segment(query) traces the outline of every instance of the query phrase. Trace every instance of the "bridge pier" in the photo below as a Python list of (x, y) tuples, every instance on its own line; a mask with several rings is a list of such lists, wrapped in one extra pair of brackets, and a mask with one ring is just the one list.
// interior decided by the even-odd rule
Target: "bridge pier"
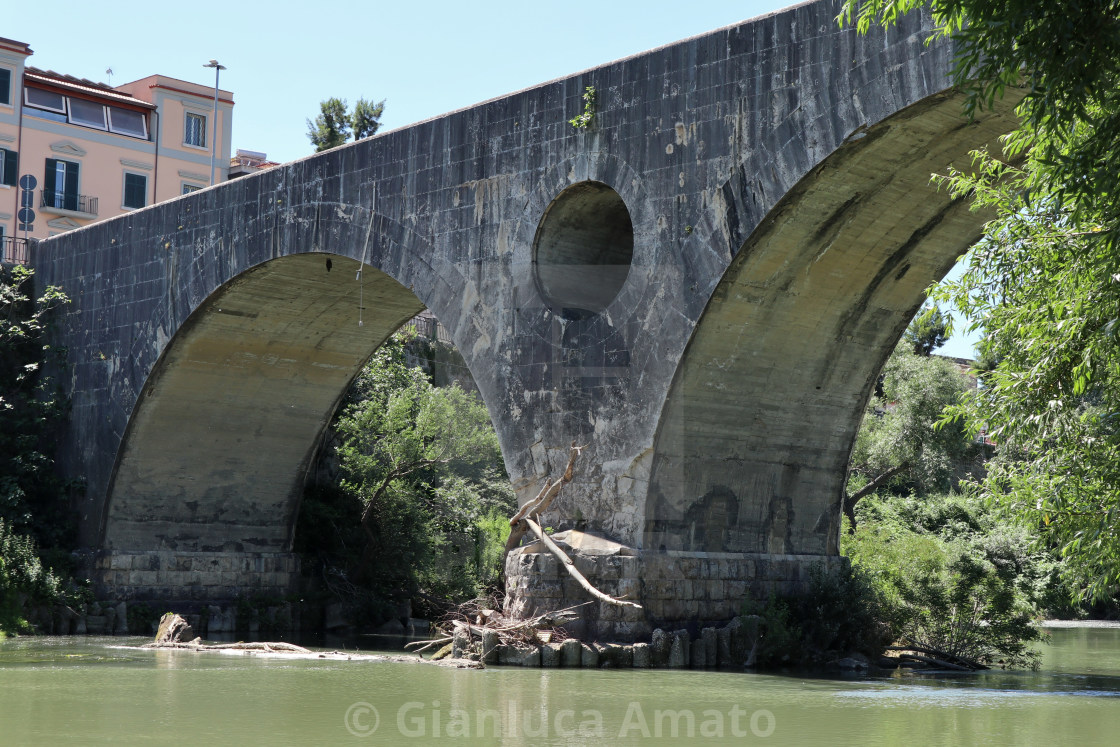
[(295, 591), (300, 569), (299, 557), (293, 552), (198, 552), (163, 550), (143, 551), (113, 549), (100, 551), (92, 559), (91, 575), (98, 598), (126, 601), (227, 601), (258, 594), (282, 597)]
[[(553, 536), (573, 560), (576, 568), (607, 594), (641, 603), (641, 610), (593, 601), (580, 609), (581, 619), (565, 629), (579, 638), (632, 642), (647, 639), (656, 627), (668, 630), (687, 629), (696, 634), (704, 627), (723, 625), (740, 613), (746, 600), (766, 601), (770, 594), (795, 595), (804, 591), (814, 564), (831, 571), (848, 562), (843, 556), (831, 555), (670, 551), (660, 552), (636, 549), (577, 532), (561, 532)], [(507, 613), (530, 616), (583, 604), (591, 598), (567, 572), (558, 559), (538, 542), (511, 551), (506, 562)]]

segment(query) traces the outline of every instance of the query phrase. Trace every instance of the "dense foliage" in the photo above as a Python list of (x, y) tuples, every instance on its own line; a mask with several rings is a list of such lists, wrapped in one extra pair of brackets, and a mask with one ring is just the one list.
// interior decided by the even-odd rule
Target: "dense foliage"
[(419, 368), (408, 366), (404, 339), (395, 338), (381, 347), (355, 382), (334, 426), (341, 478), (332, 486), (322, 487), (304, 500), (297, 546), (335, 569), (354, 599), (365, 598), (374, 606), (390, 600), (410, 599), (423, 605), (470, 598), (497, 582), (501, 553), (515, 501), (503, 468), (495, 432), (479, 399), (456, 384), (437, 389)]
[(58, 603), (65, 600), (66, 596), (62, 580), (51, 570), (43, 566), (33, 540), (27, 535), (14, 532), (4, 520), (0, 517), (0, 632), (30, 632), (30, 627), (23, 618), (26, 609), (29, 605)]
[(1004, 141), (1004, 154), (976, 153), (972, 172), (944, 175), (941, 187), (972, 198), (976, 206), (997, 212), (982, 241), (967, 255), (968, 272), (938, 293), (985, 331), (981, 355), (993, 366), (973, 400), (955, 413), (967, 418), (973, 431), (986, 427), (1001, 449), (1001, 458), (992, 465), (982, 490), (1039, 527), (1043, 541), (1057, 547), (1083, 580), (1081, 594), (1098, 599), (1114, 595), (1120, 580), (1120, 543), (1115, 530), (1120, 510), (1120, 433), (1115, 426), (1120, 407), (1120, 245), (1120, 171), (1114, 165), (1120, 146), (1120, 3), (1115, 0), (1027, 0), (1012, 4), (990, 0), (848, 0), (841, 18), (867, 28), (873, 22), (891, 23), (900, 13), (928, 4), (942, 33), (951, 33), (959, 45), (955, 80), (970, 93), (970, 106), (984, 106), (1016, 86), (1026, 95), (1018, 109), (1022, 126)]
[(41, 564), (37, 547), (68, 547), (73, 524), (66, 511), (68, 487), (53, 474), (54, 429), (65, 408), (56, 387), (44, 371), (45, 360), (52, 352), (45, 338), (50, 311), (67, 300), (59, 290), (51, 287), (42, 297), (33, 300), (29, 294), (34, 271), (21, 266), (0, 268), (0, 629), (21, 629), (26, 627), (19, 618), (23, 604), (53, 601), (61, 598), (59, 579)]
[(1025, 526), (1007, 521), (976, 497), (957, 494), (927, 494), (919, 497), (873, 496), (859, 505), (860, 529), (843, 539), (843, 548), (856, 570), (871, 581), (896, 641), (904, 645), (922, 646), (989, 666), (1036, 667), (1040, 655), (1031, 645), (1045, 639), (1037, 624), (1040, 611), (1060, 582), (1058, 564), (1050, 554), (1036, 548), (1033, 535)]
[(929, 356), (949, 339), (951, 331), (951, 317), (943, 312), (936, 306), (926, 306), (912, 321), (902, 337), (912, 348), (913, 352), (917, 355)]
[(753, 665), (763, 669), (791, 666), (820, 666), (857, 652), (873, 662), (896, 638), (889, 622), (890, 616), (881, 594), (870, 582), (866, 575), (848, 565), (830, 572), (817, 565), (811, 569), (808, 586), (802, 595), (786, 598), (772, 597), (764, 604), (748, 602), (743, 607), (744, 614), (757, 616), (757, 642), (753, 655)]
[(843, 504), (852, 531), (856, 523), (855, 507), (861, 499), (877, 491), (890, 490), (895, 493), (947, 491), (982, 460), (982, 449), (970, 438), (960, 423), (938, 424), (946, 407), (958, 404), (969, 387), (968, 381), (950, 360), (914, 354), (912, 341), (904, 339), (896, 348), (883, 369), (880, 386), (869, 402), (855, 443), (849, 465), (848, 491)]

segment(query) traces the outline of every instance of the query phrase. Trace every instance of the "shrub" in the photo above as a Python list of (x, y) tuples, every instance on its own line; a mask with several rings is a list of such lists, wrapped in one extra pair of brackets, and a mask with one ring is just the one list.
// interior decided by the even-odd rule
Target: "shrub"
[(874, 661), (892, 641), (892, 626), (888, 616), (888, 607), (884, 605), (876, 589), (862, 573), (846, 564), (829, 572), (819, 565), (812, 567), (806, 590), (801, 596), (779, 597), (773, 594), (765, 604), (751, 603), (744, 604), (744, 613), (759, 615), (758, 643), (755, 651), (755, 664), (760, 668), (819, 665), (857, 652)]
[(29, 604), (53, 604), (66, 601), (60, 580), (53, 572), (43, 566), (37, 554), (34, 541), (28, 536), (14, 532), (4, 520), (0, 517), (0, 629), (12, 632), (30, 632), (30, 626), (23, 618), (23, 610)]
[(894, 637), (902, 644), (923, 646), (991, 666), (1036, 668), (1040, 654), (1030, 646), (1046, 638), (1036, 623), (1042, 601), (1058, 570), (1051, 557), (1033, 548), (1032, 538), (1026, 528), (1004, 523), (977, 500), (963, 495), (937, 495), (920, 498), (870, 498), (862, 505), (859, 530), (844, 541), (844, 549), (855, 567), (870, 580), (884, 604)]

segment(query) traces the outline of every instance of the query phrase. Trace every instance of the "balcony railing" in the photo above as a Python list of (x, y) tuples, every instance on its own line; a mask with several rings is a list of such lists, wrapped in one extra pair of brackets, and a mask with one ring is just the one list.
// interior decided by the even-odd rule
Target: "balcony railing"
[(96, 216), (98, 212), (98, 197), (83, 195), (54, 190), (43, 189), (41, 193), (40, 207), (57, 209), (83, 213)]
[(26, 264), (29, 258), (28, 255), (29, 246), (36, 240), (23, 238), (12, 236), (2, 236), (0, 239), (0, 261), (5, 264)]

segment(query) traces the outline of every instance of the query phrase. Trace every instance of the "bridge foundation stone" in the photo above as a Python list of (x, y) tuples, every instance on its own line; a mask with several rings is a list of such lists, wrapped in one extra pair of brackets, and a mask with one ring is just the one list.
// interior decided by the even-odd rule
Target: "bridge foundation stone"
[(507, 612), (527, 617), (592, 602), (579, 608), (580, 619), (565, 629), (579, 638), (630, 642), (648, 640), (654, 629), (687, 629), (697, 636), (703, 628), (723, 625), (742, 612), (742, 604), (748, 600), (765, 601), (772, 592), (782, 597), (804, 593), (814, 565), (831, 572), (848, 562), (844, 556), (671, 551), (653, 552), (628, 547), (573, 531), (556, 533), (554, 540), (570, 555), (576, 568), (607, 594), (643, 604), (640, 610), (595, 601), (564, 568), (562, 563), (538, 542), (511, 551), (506, 561)]
[(256, 595), (285, 596), (295, 591), (300, 569), (299, 557), (295, 553), (275, 552), (190, 552), (163, 550), (150, 551), (108, 550), (98, 553), (92, 560), (91, 578), (99, 598), (133, 601), (225, 601)]

